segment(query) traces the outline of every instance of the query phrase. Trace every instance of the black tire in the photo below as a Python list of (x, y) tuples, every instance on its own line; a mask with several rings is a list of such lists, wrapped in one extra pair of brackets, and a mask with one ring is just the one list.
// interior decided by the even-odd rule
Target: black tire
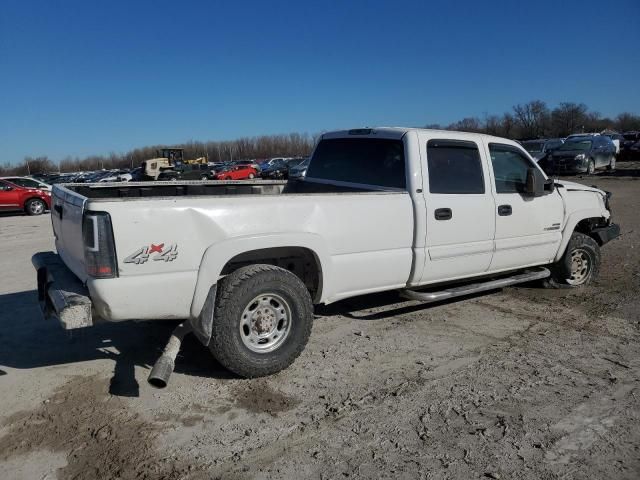
[(586, 174), (587, 173), (589, 175), (595, 174), (595, 163), (593, 159), (590, 159), (588, 163), (587, 170)]
[(36, 198), (28, 200), (25, 204), (25, 211), (28, 215), (33, 216), (41, 215), (46, 210), (46, 206), (45, 202)]
[[(284, 269), (270, 265), (260, 264), (241, 268), (226, 277), (219, 283), (214, 316), (212, 337), (209, 347), (214, 356), (223, 366), (242, 377), (252, 378), (270, 375), (289, 367), (301, 353), (306, 345), (311, 332), (313, 320), (313, 305), (309, 292), (301, 280), (292, 273)], [(272, 294), (284, 300), (290, 314), (290, 326), (281, 343), (272, 351), (255, 352), (249, 348), (242, 329), (243, 316), (254, 300), (264, 294), (268, 296)]]
[(255, 177), (256, 176), (252, 173), (251, 172), (248, 176), (249, 179), (254, 179)]
[[(601, 259), (600, 248), (594, 239), (582, 233), (574, 232), (561, 259), (551, 267), (552, 278), (549, 286), (558, 286), (568, 288), (575, 288), (589, 284), (597, 278)], [(576, 263), (574, 266), (574, 257), (575, 256)]]
[(615, 171), (616, 165), (616, 158), (614, 154), (611, 159), (609, 165), (607, 166), (607, 170), (611, 171)]

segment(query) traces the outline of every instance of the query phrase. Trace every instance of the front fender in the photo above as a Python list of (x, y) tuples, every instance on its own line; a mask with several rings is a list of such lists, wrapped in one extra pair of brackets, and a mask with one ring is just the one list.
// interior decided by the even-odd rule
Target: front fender
[(609, 218), (610, 215), (608, 211), (597, 208), (592, 208), (588, 209), (585, 209), (574, 212), (568, 217), (563, 230), (562, 239), (558, 251), (553, 261), (558, 261), (563, 256), (572, 235), (578, 223), (583, 220), (591, 218)]
[(198, 273), (195, 291), (191, 305), (190, 313), (192, 320), (200, 316), (212, 286), (216, 285), (224, 267), (230, 260), (238, 255), (255, 250), (282, 247), (300, 247), (310, 249), (316, 256), (321, 268), (321, 283), (323, 287), (320, 300), (326, 298), (330, 293), (327, 289), (327, 285), (331, 285), (331, 266), (330, 257), (324, 241), (321, 236), (311, 233), (278, 233), (272, 234), (230, 238), (211, 245), (204, 252)]

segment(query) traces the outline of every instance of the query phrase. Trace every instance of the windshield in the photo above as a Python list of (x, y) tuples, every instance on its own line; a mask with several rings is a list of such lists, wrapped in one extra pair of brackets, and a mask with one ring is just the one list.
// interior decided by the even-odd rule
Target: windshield
[(562, 146), (557, 149), (560, 151), (587, 151), (591, 149), (592, 141), (590, 140), (568, 139)]
[(538, 153), (543, 151), (544, 143), (542, 142), (528, 142), (522, 144), (525, 149), (530, 153)]

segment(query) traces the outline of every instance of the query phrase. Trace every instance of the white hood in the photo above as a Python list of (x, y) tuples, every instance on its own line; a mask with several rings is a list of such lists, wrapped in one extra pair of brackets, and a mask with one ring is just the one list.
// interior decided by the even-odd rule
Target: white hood
[(585, 186), (585, 185), (574, 182), (562, 180), (555, 180), (555, 185), (561, 185), (569, 191), (590, 191), (602, 194), (603, 195), (607, 195), (603, 190), (593, 187)]

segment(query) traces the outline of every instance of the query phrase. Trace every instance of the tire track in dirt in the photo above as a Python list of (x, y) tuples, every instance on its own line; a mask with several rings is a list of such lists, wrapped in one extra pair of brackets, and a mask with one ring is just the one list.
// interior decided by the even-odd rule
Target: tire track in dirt
[(0, 461), (36, 451), (48, 450), (67, 454), (67, 465), (58, 471), (58, 480), (91, 480), (99, 478), (138, 479), (161, 479), (174, 480), (184, 478), (194, 469), (195, 465), (183, 465), (172, 459), (161, 457), (155, 449), (154, 440), (161, 430), (158, 426), (143, 421), (138, 414), (133, 413), (116, 398), (105, 394), (108, 390), (108, 381), (97, 376), (75, 377), (59, 388), (35, 410), (16, 413), (3, 422), (7, 433), (0, 438)]

